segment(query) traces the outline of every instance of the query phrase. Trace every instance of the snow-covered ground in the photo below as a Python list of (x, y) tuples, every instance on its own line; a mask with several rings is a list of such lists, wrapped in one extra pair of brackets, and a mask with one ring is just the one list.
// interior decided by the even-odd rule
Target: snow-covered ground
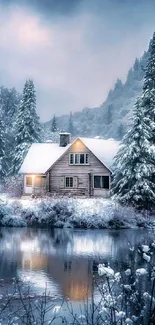
[(103, 199), (38, 199), (20, 200), (10, 199), (5, 194), (0, 196), (0, 226), (27, 226), (48, 227), (46, 226), (55, 227), (91, 228), (126, 228), (149, 227), (155, 227), (155, 218), (136, 213), (133, 208), (126, 207), (122, 207), (117, 203), (115, 201)]

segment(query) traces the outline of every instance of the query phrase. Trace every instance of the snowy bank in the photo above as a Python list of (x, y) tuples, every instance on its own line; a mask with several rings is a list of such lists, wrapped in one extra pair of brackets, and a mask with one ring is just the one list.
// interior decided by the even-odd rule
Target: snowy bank
[(99, 199), (41, 199), (33, 200), (35, 199), (25, 200), (15, 200), (7, 199), (4, 201), (0, 201), (0, 226), (13, 226), (18, 227), (22, 226), (37, 227), (58, 227), (87, 228), (115, 228), (113, 229), (122, 228), (136, 228), (140, 227), (151, 228), (155, 226), (155, 218), (150, 216), (146, 216), (135, 212), (133, 208), (123, 207), (111, 200)]

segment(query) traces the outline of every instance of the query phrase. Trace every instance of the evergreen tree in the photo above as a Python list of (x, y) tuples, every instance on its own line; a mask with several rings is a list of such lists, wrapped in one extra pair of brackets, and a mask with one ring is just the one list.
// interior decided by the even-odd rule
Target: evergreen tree
[(149, 50), (149, 56), (146, 67), (144, 81), (142, 99), (142, 105), (144, 109), (144, 113), (148, 120), (148, 125), (150, 125), (150, 139), (153, 145), (155, 145), (155, 32), (150, 43)]
[(106, 121), (108, 125), (112, 123), (113, 115), (113, 110), (114, 108), (112, 104), (110, 105), (108, 105), (108, 107), (106, 117)]
[(117, 134), (118, 134), (117, 137), (118, 140), (122, 140), (123, 137), (125, 133), (125, 128), (123, 124), (121, 122), (119, 126), (118, 125)]
[(1, 116), (0, 118), (0, 183), (1, 185), (4, 181), (6, 176), (7, 168), (7, 164), (5, 152), (5, 136), (3, 124)]
[(155, 163), (155, 159), (153, 155), (153, 148), (150, 144), (150, 133), (151, 127), (148, 123), (148, 118), (144, 116), (144, 111), (142, 107), (141, 99), (138, 99), (135, 105), (134, 110), (133, 119), (133, 123), (132, 127), (125, 137), (123, 138), (121, 146), (115, 158), (115, 165), (113, 177), (112, 188), (112, 193), (116, 195), (120, 202), (124, 204), (130, 204), (134, 205), (137, 209), (150, 209), (155, 203), (155, 185), (152, 179), (152, 174), (154, 169)]
[(137, 57), (134, 63), (133, 68), (134, 71), (138, 71), (140, 66), (140, 63)]
[(11, 174), (16, 174), (20, 168), (21, 165), (31, 144), (36, 142), (40, 142), (41, 141), (42, 133), (42, 129), (36, 111), (36, 97), (34, 85), (32, 80), (28, 80), (25, 84), (23, 91), (22, 98), (19, 107), (18, 112), (16, 117), (16, 121), (14, 126), (15, 134), (15, 148), (13, 154), (13, 165), (11, 169)]
[(121, 91), (123, 87), (122, 81), (118, 78), (116, 81), (114, 89), (117, 90)]
[(4, 149), (5, 151), (5, 169), (6, 175), (8, 175), (10, 168), (12, 164), (12, 149), (14, 146), (15, 140), (13, 127), (16, 117), (18, 106), (20, 102), (20, 96), (15, 89), (16, 88), (9, 89), (5, 88), (4, 86), (0, 87), (0, 104), (1, 120), (3, 125), (3, 129), (5, 145)]
[(133, 72), (133, 68), (131, 68), (128, 73), (127, 75), (127, 79), (126, 80), (125, 85), (127, 88), (131, 86), (133, 82), (133, 77), (134, 73)]
[(71, 133), (72, 137), (74, 135), (74, 131), (73, 120), (72, 112), (70, 112), (69, 120), (68, 125), (68, 132)]
[(55, 115), (54, 115), (52, 120), (51, 131), (53, 132), (57, 132), (57, 124)]

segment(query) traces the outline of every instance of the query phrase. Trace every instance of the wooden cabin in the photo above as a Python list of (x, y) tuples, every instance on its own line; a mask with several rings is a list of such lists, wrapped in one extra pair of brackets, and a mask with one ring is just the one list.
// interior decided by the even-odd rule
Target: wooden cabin
[(71, 142), (69, 133), (60, 133), (60, 140), (59, 144), (50, 142), (32, 144), (24, 161), (19, 172), (24, 175), (24, 194), (28, 194), (43, 195), (47, 193), (62, 195), (72, 195), (92, 197), (108, 197), (109, 195), (111, 179), (111, 170), (110, 166), (112, 165), (113, 158), (117, 152), (119, 142), (112, 139), (106, 140), (98, 138), (84, 138), (80, 137)]

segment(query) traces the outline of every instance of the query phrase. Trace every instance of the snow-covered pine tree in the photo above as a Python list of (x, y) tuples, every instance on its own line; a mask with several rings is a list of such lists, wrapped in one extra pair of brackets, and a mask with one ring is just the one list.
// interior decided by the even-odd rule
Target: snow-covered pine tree
[(155, 160), (153, 156), (153, 152), (152, 148), (150, 144), (150, 130), (151, 128), (148, 123), (148, 118), (144, 116), (144, 111), (141, 105), (141, 99), (138, 98), (134, 108), (133, 117), (133, 123), (132, 127), (129, 132), (125, 135), (123, 139), (119, 150), (115, 158), (113, 178), (112, 187), (112, 194), (115, 194), (117, 198), (121, 203), (134, 206), (138, 209), (145, 209), (150, 210), (155, 203), (155, 185), (152, 179), (152, 173), (154, 169), (155, 164)]
[(15, 88), (9, 89), (5, 88), (6, 87), (0, 87), (0, 111), (2, 122), (3, 128), (3, 132), (5, 136), (5, 156), (6, 176), (8, 175), (10, 168), (12, 164), (12, 148), (14, 147), (15, 139), (13, 131), (13, 127), (15, 120), (19, 103), (20, 103), (20, 94), (18, 93), (17, 92)]
[(150, 127), (150, 139), (153, 145), (155, 145), (155, 34), (154, 32), (152, 40), (150, 41), (149, 52), (149, 57), (146, 66), (145, 72), (143, 89), (142, 100), (142, 105), (144, 109), (144, 113), (148, 120), (148, 124)]
[(126, 132), (125, 127), (123, 123), (120, 123), (117, 130), (117, 138), (118, 140), (122, 140), (123, 137), (125, 133)]
[(28, 80), (25, 84), (23, 91), (22, 98), (19, 107), (18, 112), (16, 117), (16, 121), (14, 126), (15, 134), (15, 148), (13, 152), (13, 164), (11, 170), (11, 174), (16, 174), (19, 170), (22, 163), (31, 144), (36, 142), (40, 142), (42, 139), (42, 129), (39, 120), (39, 118), (36, 112), (36, 97), (34, 84), (32, 80)]
[(68, 124), (68, 132), (71, 133), (72, 137), (74, 135), (74, 131), (73, 120), (73, 116), (71, 111), (70, 114)]
[(106, 122), (108, 125), (112, 123), (113, 113), (114, 108), (112, 104), (111, 104), (109, 105), (108, 105), (106, 117)]
[(52, 133), (55, 132), (57, 132), (57, 128), (58, 130), (57, 126), (56, 117), (54, 114), (52, 121), (51, 129)]
[(5, 153), (5, 134), (3, 124), (2, 118), (0, 115), (0, 185), (2, 185), (5, 180), (7, 168), (7, 161)]

